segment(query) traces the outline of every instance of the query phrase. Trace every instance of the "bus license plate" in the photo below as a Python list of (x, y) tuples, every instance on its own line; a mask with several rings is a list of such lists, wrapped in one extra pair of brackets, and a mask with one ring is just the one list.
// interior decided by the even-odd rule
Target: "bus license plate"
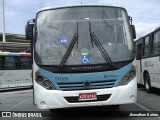
[(97, 94), (95, 93), (80, 93), (79, 96), (79, 101), (92, 100), (96, 100), (97, 98)]

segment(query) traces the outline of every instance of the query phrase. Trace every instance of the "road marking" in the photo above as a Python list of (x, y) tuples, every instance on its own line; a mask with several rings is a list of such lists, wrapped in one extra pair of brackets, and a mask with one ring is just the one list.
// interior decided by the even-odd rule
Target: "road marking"
[[(153, 110), (151, 110), (142, 105), (138, 103), (136, 103), (134, 104), (143, 109), (144, 109), (144, 110), (149, 112), (153, 114), (159, 114), (151, 111)], [(160, 117), (156, 117), (159, 118), (160, 120)]]
[(23, 93), (32, 92), (34, 90), (22, 90), (24, 91), (20, 90), (19, 91), (15, 91), (7, 92), (0, 93), (0, 95), (5, 95), (12, 94)]
[(144, 106), (138, 103), (135, 103), (137, 106), (145, 110), (146, 111), (152, 112), (150, 111), (152, 110), (150, 110)]
[[(19, 106), (20, 105), (26, 102), (26, 101), (28, 101), (28, 99), (21, 102), (13, 106), (6, 111), (9, 111)], [(30, 98), (29, 98), (30, 99)]]

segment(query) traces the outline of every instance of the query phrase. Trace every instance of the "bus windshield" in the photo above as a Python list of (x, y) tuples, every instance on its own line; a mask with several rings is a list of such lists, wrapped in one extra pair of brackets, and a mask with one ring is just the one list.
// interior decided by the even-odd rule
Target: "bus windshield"
[[(35, 60), (41, 65), (54, 65), (59, 66), (62, 62), (63, 58), (67, 58), (63, 64), (68, 65), (90, 65), (105, 64), (128, 61), (133, 59), (133, 43), (132, 36), (130, 32), (128, 15), (124, 9), (116, 7), (90, 7), (85, 6), (81, 7), (72, 7), (57, 9), (53, 9), (42, 11), (37, 14), (36, 27), (35, 53)], [(75, 43), (73, 40), (76, 33), (77, 37)], [(68, 49), (71, 45), (72, 49)], [(69, 50), (69, 53), (67, 54), (65, 53)], [(98, 42), (94, 42), (95, 39)], [(106, 54), (103, 53), (107, 53), (107, 59)]]

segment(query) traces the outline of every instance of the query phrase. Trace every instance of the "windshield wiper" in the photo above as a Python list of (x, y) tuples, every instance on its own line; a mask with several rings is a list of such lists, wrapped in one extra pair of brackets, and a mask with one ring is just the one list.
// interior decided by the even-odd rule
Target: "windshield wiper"
[(78, 22), (77, 24), (77, 33), (75, 33), (69, 45), (69, 46), (66, 51), (62, 59), (58, 68), (58, 70), (62, 70), (64, 66), (64, 65), (66, 62), (75, 44), (77, 41), (77, 49), (78, 47)]
[(103, 46), (94, 32), (92, 32), (91, 28), (91, 24), (89, 21), (89, 28), (91, 40), (92, 46), (93, 48), (93, 41), (94, 43), (101, 53), (106, 62), (108, 62), (111, 67), (115, 67), (114, 66), (113, 62), (107, 52), (104, 48)]

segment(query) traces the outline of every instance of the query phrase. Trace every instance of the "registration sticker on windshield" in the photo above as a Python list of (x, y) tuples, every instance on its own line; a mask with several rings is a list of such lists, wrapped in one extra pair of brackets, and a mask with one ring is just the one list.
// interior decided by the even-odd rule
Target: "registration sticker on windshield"
[(89, 54), (89, 50), (87, 48), (83, 48), (82, 50), (81, 48), (81, 53), (84, 57), (85, 56)]
[(61, 44), (66, 44), (68, 41), (69, 40), (65, 37), (63, 37), (59, 40)]

